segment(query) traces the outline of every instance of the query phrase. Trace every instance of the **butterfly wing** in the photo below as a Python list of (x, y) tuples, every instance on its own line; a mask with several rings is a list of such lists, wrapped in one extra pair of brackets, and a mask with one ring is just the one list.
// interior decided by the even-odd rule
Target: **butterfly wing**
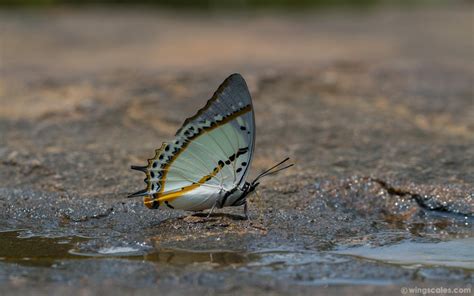
[(147, 167), (131, 167), (145, 172), (147, 176), (145, 180), (147, 188), (130, 196), (145, 196), (145, 204), (151, 208), (156, 208), (164, 202), (171, 207), (195, 210), (209, 208), (214, 204), (215, 200), (230, 190), (244, 182), (250, 167), (255, 141), (255, 125), (253, 108), (251, 98), (246, 83), (240, 74), (233, 74), (225, 80), (204, 107), (193, 116), (187, 119), (182, 126), (176, 133), (174, 141), (169, 143), (163, 143), (162, 147), (156, 151), (155, 156), (148, 160)]

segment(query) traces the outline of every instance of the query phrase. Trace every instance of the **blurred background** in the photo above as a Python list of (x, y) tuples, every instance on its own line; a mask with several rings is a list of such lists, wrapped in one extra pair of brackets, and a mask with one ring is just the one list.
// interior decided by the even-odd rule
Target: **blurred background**
[(229, 0), (225, 1), (209, 0), (140, 0), (136, 1), (130, 0), (110, 0), (106, 1), (88, 0), (84, 1), (62, 0), (3, 0), (3, 4), (15, 6), (46, 6), (67, 4), (78, 5), (84, 4), (87, 5), (93, 4), (106, 5), (124, 4), (129, 5), (147, 5), (166, 6), (174, 8), (180, 7), (189, 8), (207, 9), (220, 8), (240, 8), (244, 9), (261, 8), (268, 8), (277, 7), (289, 9), (301, 7), (319, 7), (338, 6), (343, 5), (357, 7), (371, 6), (383, 4), (409, 5), (430, 4), (437, 4), (449, 1), (443, 0), (331, 0), (263, 0)]
[[(252, 91), (256, 90), (259, 75), (297, 74), (310, 77), (316, 74), (328, 90), (345, 84), (355, 95), (352, 83), (355, 76), (345, 70), (363, 67), (368, 71), (402, 71), (415, 67), (420, 71), (431, 72), (440, 64), (449, 68), (448, 72), (460, 73), (458, 67), (470, 71), (474, 47), (472, 1), (464, 0), (294, 0), (238, 0), (230, 1), (188, 0), (130, 1), (0, 0), (1, 39), (0, 44), (0, 89), (4, 103), (0, 114), (16, 119), (29, 114), (46, 112), (46, 109), (75, 108), (90, 89), (79, 87), (78, 83), (95, 84), (102, 77), (131, 81), (180, 73), (202, 74), (217, 84), (230, 73), (241, 72), (247, 78)], [(48, 99), (52, 93), (36, 98), (27, 83), (37, 81), (38, 92), (50, 87), (43, 82), (56, 80), (75, 79), (76, 93), (66, 96), (68, 103), (54, 104), (55, 99)], [(347, 67), (340, 73), (333, 72), (333, 67)], [(462, 83), (453, 78), (451, 86)], [(30, 104), (30, 108), (24, 108), (24, 104)], [(426, 66), (419, 70), (419, 65)]]
[(30, 71), (46, 71), (53, 75), (59, 71), (102, 71), (110, 69), (125, 69), (169, 71), (188, 69), (195, 71), (221, 68), (225, 73), (259, 68), (259, 70), (286, 67), (308, 67), (321, 62), (329, 63), (335, 60), (377, 62), (389, 59), (437, 57), (442, 60), (451, 57), (459, 59), (459, 55), (469, 55), (472, 50), (472, 39), (468, 36), (472, 28), (472, 1), (462, 0), (294, 0), (236, 0), (232, 1), (186, 0), (130, 1), (2, 0), (0, 1), (2, 33), (1, 59), (3, 71), (11, 67), (19, 71), (26, 68)]

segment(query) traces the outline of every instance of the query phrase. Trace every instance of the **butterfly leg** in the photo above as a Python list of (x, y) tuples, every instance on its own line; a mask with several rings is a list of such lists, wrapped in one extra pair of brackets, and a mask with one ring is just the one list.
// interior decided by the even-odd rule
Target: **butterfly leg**
[(222, 208), (222, 204), (223, 205), (221, 200), (218, 198), (217, 198), (210, 211), (207, 217), (208, 218), (210, 217), (216, 207)]
[(207, 216), (207, 218), (209, 218), (213, 212), (216, 207), (218, 203), (218, 200), (216, 200), (216, 201), (209, 212)]
[(244, 219), (246, 220), (250, 220), (248, 213), (248, 204), (247, 200), (245, 200), (244, 207)]

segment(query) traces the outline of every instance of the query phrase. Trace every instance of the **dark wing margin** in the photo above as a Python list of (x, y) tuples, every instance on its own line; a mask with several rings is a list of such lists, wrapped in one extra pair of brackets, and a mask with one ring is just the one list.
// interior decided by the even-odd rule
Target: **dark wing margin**
[(238, 182), (240, 185), (245, 179), (251, 164), (255, 143), (255, 138), (256, 134), (255, 127), (255, 121), (251, 96), (247, 85), (243, 77), (239, 73), (235, 73), (227, 77), (214, 93), (203, 108), (199, 109), (195, 115), (186, 119), (181, 127), (176, 133), (176, 137), (187, 137), (186, 133), (195, 126), (199, 126), (203, 122), (209, 122), (212, 124), (216, 123), (216, 118), (219, 114), (224, 116), (224, 118), (228, 118), (235, 114), (240, 110), (248, 108), (250, 109), (251, 113), (252, 136), (249, 154), (248, 164), (241, 178)]
[(234, 73), (225, 79), (207, 102), (205, 106), (198, 110), (196, 114), (186, 119), (176, 133), (176, 136), (180, 135), (187, 125), (196, 121), (205, 120), (213, 121), (215, 113), (210, 110), (212, 105), (216, 106), (216, 111), (220, 111), (222, 115), (225, 115), (233, 113), (232, 105), (238, 103), (240, 100), (245, 105), (252, 105), (251, 98), (247, 85), (243, 77), (238, 73)]
[[(131, 169), (135, 170), (140, 171), (146, 174), (146, 177), (144, 181), (148, 186), (144, 189), (129, 195), (129, 198), (145, 196), (150, 195), (150, 191), (153, 189), (155, 191), (159, 191), (163, 186), (161, 178), (163, 173), (161, 172), (154, 172), (153, 168), (158, 168), (158, 163), (155, 164), (154, 160), (158, 159), (168, 145), (167, 143), (163, 143), (161, 147), (155, 150), (155, 156), (152, 158), (147, 160), (147, 166), (137, 166), (131, 165)], [(157, 176), (159, 181), (155, 183), (151, 182), (151, 178), (155, 178), (155, 174)], [(159, 167), (161, 168), (161, 164)]]

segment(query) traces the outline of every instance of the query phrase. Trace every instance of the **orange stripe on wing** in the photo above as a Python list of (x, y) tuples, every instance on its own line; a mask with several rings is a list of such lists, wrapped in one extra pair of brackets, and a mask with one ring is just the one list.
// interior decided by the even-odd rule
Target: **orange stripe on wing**
[(159, 201), (154, 201), (156, 200), (152, 198), (152, 197), (148, 195), (149, 196), (145, 196), (143, 202), (144, 200), (144, 204), (150, 209), (154, 209), (157, 208), (156, 205), (156, 203)]
[(199, 187), (206, 182), (217, 175), (221, 169), (222, 169), (223, 165), (218, 165), (213, 171), (212, 173), (201, 178), (198, 182), (188, 186), (183, 187), (179, 191), (161, 195), (155, 200), (159, 202), (170, 201), (179, 197), (190, 191)]

